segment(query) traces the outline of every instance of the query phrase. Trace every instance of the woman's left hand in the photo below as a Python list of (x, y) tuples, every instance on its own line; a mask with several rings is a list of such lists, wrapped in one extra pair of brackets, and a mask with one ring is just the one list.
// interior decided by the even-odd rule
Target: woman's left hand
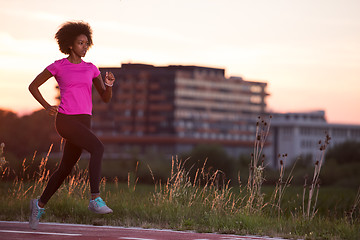
[(105, 85), (110, 87), (113, 86), (115, 79), (115, 78), (112, 72), (106, 72), (105, 79)]

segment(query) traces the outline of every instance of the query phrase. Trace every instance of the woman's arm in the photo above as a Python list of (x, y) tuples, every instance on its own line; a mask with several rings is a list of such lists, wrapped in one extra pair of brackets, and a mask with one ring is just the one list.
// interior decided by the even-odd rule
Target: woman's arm
[(115, 79), (114, 75), (110, 72), (106, 72), (105, 79), (105, 85), (100, 73), (93, 81), (94, 85), (97, 90), (103, 101), (107, 103), (111, 100), (112, 96), (112, 86), (115, 80)]
[(52, 74), (46, 69), (38, 75), (32, 82), (29, 86), (29, 90), (35, 99), (48, 111), (49, 115), (53, 116), (54, 115), (57, 113), (58, 109), (58, 107), (56, 106), (51, 106), (43, 97), (38, 88), (50, 78), (52, 77)]

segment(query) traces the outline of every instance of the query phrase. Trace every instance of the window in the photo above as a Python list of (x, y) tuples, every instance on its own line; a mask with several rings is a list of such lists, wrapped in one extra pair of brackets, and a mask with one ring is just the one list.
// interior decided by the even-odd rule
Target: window
[(300, 128), (300, 134), (303, 135), (310, 135), (311, 133), (311, 129), (309, 128)]
[(137, 116), (139, 117), (143, 117), (144, 115), (144, 111), (140, 110), (138, 111), (137, 112)]
[(251, 88), (250, 88), (252, 92), (254, 92), (258, 93), (262, 91), (262, 88), (259, 86), (251, 86)]
[(347, 130), (345, 129), (333, 129), (333, 135), (339, 137), (346, 137), (347, 135)]
[(351, 137), (358, 138), (360, 138), (360, 129), (355, 129), (357, 130), (351, 130)]
[(314, 141), (308, 140), (302, 140), (300, 144), (301, 146), (301, 148), (305, 149), (314, 148), (315, 146), (313, 142)]
[(293, 128), (289, 127), (284, 127), (282, 130), (283, 135), (286, 136), (291, 136), (293, 133)]
[(262, 100), (263, 99), (259, 96), (251, 96), (251, 101), (250, 99), (251, 103), (253, 103), (260, 104)]

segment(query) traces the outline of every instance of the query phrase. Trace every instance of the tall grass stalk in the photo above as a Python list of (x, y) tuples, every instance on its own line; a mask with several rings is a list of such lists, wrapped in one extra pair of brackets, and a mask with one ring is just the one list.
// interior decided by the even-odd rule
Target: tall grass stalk
[(230, 181), (224, 182), (219, 182), (222, 177), (222, 172), (218, 170), (213, 173), (208, 172), (205, 170), (206, 160), (201, 169), (197, 169), (193, 179), (190, 178), (189, 171), (185, 167), (185, 161), (180, 160), (176, 157), (172, 157), (172, 162), (171, 175), (163, 186), (160, 182), (155, 184), (157, 189), (154, 194), (153, 198), (156, 205), (169, 204), (190, 207), (201, 203), (203, 208), (204, 207), (212, 211), (233, 213), (238, 210), (237, 206), (238, 206), (239, 199), (235, 197), (230, 186)]
[[(310, 186), (309, 186), (307, 203), (307, 207), (306, 214), (303, 216), (308, 219), (312, 219), (315, 216), (316, 212), (316, 206), (320, 187), (320, 183), (319, 179), (321, 168), (322, 167), (325, 156), (325, 152), (329, 143), (330, 143), (331, 137), (326, 133), (325, 139), (323, 144), (321, 140), (319, 142), (320, 148), (319, 146), (320, 154), (315, 163), (313, 178)], [(305, 199), (306, 189), (306, 184), (304, 187), (304, 194), (303, 199)], [(305, 209), (305, 201), (303, 201), (303, 209)], [(313, 199), (314, 195), (315, 193), (315, 199)]]
[[(150, 227), (170, 228), (182, 230), (186, 229), (227, 233), (244, 234), (275, 235), (290, 238), (302, 237), (308, 239), (359, 239), (359, 223), (357, 210), (360, 204), (360, 188), (346, 220), (328, 218), (321, 216), (315, 218), (317, 200), (325, 196), (319, 196), (319, 176), (324, 156), (324, 152), (331, 137), (327, 135), (325, 142), (320, 148), (322, 152), (319, 159), (315, 165), (314, 175), (310, 186), (307, 191), (307, 179), (304, 186), (302, 204), (303, 215), (287, 215), (283, 213), (290, 208), (291, 201), (285, 201), (285, 193), (290, 185), (295, 164), (287, 176), (286, 167), (287, 154), (280, 156), (279, 179), (274, 189), (268, 191), (272, 196), (268, 202), (263, 199), (267, 189), (263, 186), (265, 165), (262, 151), (269, 133), (270, 123), (259, 118), (256, 133), (256, 139), (249, 169), (249, 178), (246, 186), (242, 187), (239, 175), (239, 193), (236, 193), (225, 178), (224, 173), (219, 170), (212, 172), (206, 168), (207, 161), (198, 169), (186, 169), (185, 164), (187, 160), (183, 161), (173, 156), (171, 160), (171, 170), (169, 178), (164, 183), (156, 180), (149, 166), (149, 170), (154, 181), (155, 191), (148, 189), (145, 193), (138, 189), (147, 186), (138, 186), (137, 167), (134, 172), (129, 173), (128, 182), (119, 187), (118, 179), (114, 178), (114, 184), (109, 184), (105, 178), (101, 178), (100, 189), (109, 199), (109, 205), (115, 210), (112, 215), (102, 217), (94, 216), (86, 210), (86, 202), (84, 198), (88, 197), (89, 186), (88, 171), (79, 169), (78, 164), (59, 190), (53, 201), (49, 205), (49, 210), (42, 220), (76, 223)], [(2, 200), (5, 204), (0, 206), (0, 219), (5, 220), (26, 220), (28, 213), (28, 203), (26, 198), (37, 196), (42, 192), (50, 176), (49, 161), (50, 148), (46, 156), (42, 158), (35, 173), (30, 175), (31, 165), (35, 165), (36, 152), (30, 161), (24, 159), (21, 172), (17, 176), (10, 187), (4, 182), (4, 188), (0, 188)], [(1, 167), (1, 180), (12, 171), (6, 161)], [(301, 205), (300, 197), (295, 206)], [(0, 158), (3, 158), (3, 147), (0, 153)], [(265, 206), (272, 206), (268, 212)], [(190, 175), (190, 170), (194, 170), (194, 175)], [(14, 203), (17, 207), (10, 206)]]
[[(139, 177), (137, 177), (138, 168), (139, 164), (139, 162), (138, 160), (136, 164), (135, 171), (133, 172), (128, 172), (128, 177), (127, 182), (129, 191), (130, 190), (135, 191), (137, 183), (138, 183)], [(117, 182), (117, 177), (116, 180)]]
[(245, 208), (246, 213), (251, 213), (260, 211), (266, 204), (264, 204), (264, 197), (261, 191), (261, 187), (263, 183), (264, 179), (264, 162), (265, 156), (263, 153), (263, 149), (265, 145), (266, 140), (269, 134), (270, 129), (271, 115), (268, 121), (261, 117), (258, 117), (258, 120), (256, 124), (256, 129), (254, 147), (253, 152), (251, 155), (251, 160), (249, 170), (249, 174), (247, 186), (248, 198)]
[(4, 155), (4, 151), (5, 145), (6, 144), (2, 143), (0, 145), (0, 170), (3, 166), (4, 164), (5, 166), (6, 161)]
[(284, 154), (280, 155), (280, 153), (278, 157), (279, 159), (279, 178), (276, 184), (273, 194), (271, 198), (272, 207), (276, 209), (279, 217), (281, 216), (282, 211), (281, 207), (281, 203), (285, 193), (285, 190), (289, 187), (293, 177), (292, 173), (293, 173), (296, 164), (296, 160), (292, 167), (287, 177), (285, 175), (287, 154)]
[(354, 214), (357, 208), (359, 207), (360, 203), (360, 188), (359, 186), (357, 193), (352, 207), (350, 211), (349, 210), (349, 214), (348, 216), (350, 220), (350, 221), (353, 225), (354, 221)]
[[(50, 169), (47, 167), (49, 159), (49, 156), (52, 150), (52, 145), (51, 145), (45, 157), (41, 158), (37, 171), (35, 171), (30, 176), (30, 166), (34, 165), (37, 152), (35, 152), (31, 160), (29, 161), (25, 158), (22, 163), (20, 171), (16, 173), (12, 170), (14, 172), (15, 178), (13, 181), (12, 186), (8, 191), (9, 195), (16, 199), (22, 199), (30, 194), (32, 197), (36, 197), (43, 192), (50, 177)], [(66, 179), (64, 184), (58, 189), (59, 194), (71, 195), (75, 195), (81, 198), (88, 197), (89, 184), (88, 173), (87, 169), (81, 170), (78, 165), (74, 166), (73, 173), (69, 175)], [(7, 168), (2, 169), (1, 178), (5, 178), (9, 174), (10, 170), (9, 166), (5, 167)], [(105, 178), (101, 179), (100, 187), (104, 189), (105, 187)]]
[(9, 166), (8, 168), (8, 165), (7, 167), (8, 163), (5, 158), (4, 153), (5, 144), (3, 143), (1, 143), (0, 146), (0, 169), (1, 179), (2, 179), (8, 176), (10, 172)]

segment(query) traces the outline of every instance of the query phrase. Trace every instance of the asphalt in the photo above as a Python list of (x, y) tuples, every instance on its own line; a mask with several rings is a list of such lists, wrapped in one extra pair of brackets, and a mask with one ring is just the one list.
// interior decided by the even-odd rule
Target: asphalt
[(198, 233), (187, 231), (178, 231), (154, 229), (132, 228), (123, 227), (103, 226), (82, 225), (76, 224), (43, 223), (40, 223), (37, 230), (31, 230), (27, 222), (4, 221), (0, 221), (0, 240), (16, 240), (20, 239), (35, 240), (58, 240), (62, 239), (91, 240), (167, 240), (283, 240), (280, 238), (274, 238), (258, 236), (244, 236), (210, 233)]

